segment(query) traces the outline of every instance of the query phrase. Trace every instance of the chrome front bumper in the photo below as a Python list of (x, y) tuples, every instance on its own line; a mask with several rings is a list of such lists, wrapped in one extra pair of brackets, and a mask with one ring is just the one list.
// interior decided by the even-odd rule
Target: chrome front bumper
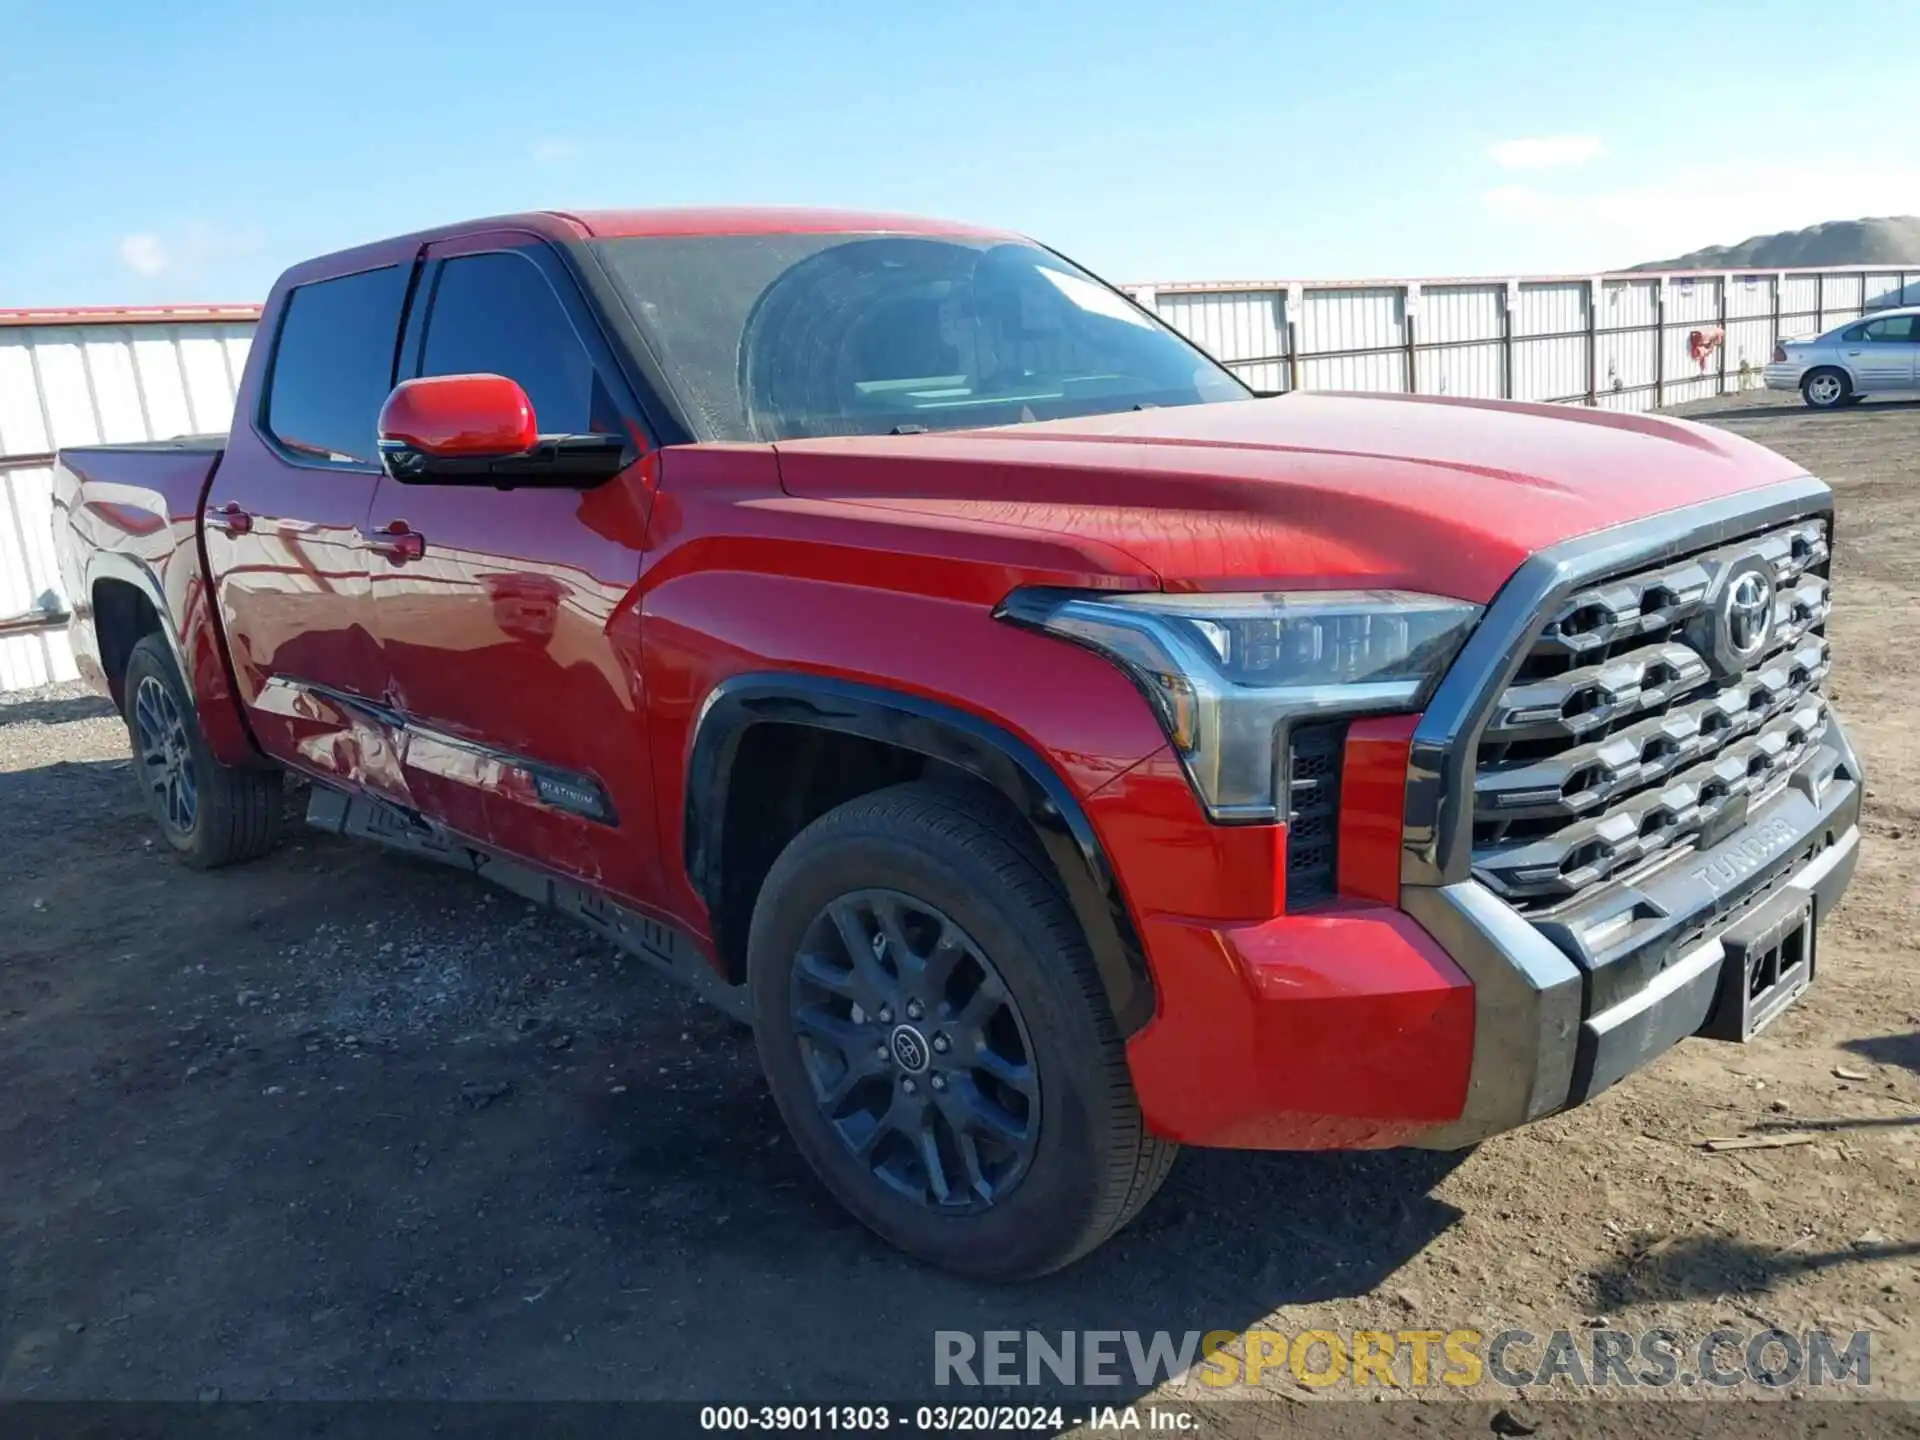
[(1463, 1112), (1416, 1142), (1436, 1148), (1458, 1148), (1581, 1102), (1708, 1023), (1727, 951), (1725, 937), (1782, 886), (1804, 890), (1819, 919), (1830, 909), (1851, 877), (1858, 846), (1861, 770), (1837, 716), (1779, 789), (1697, 849), (1654, 859), (1553, 909), (1524, 915), (1473, 876), (1473, 798), (1479, 741), (1499, 696), (1554, 608), (1583, 586), (1693, 555), (1832, 511), (1829, 487), (1808, 475), (1575, 538), (1530, 557), (1498, 593), (1417, 723), (1410, 750), (1400, 904), (1449, 954), (1475, 986), (1473, 1056)]
[[(1475, 983), (1475, 1056), (1461, 1118), (1425, 1135), (1418, 1143), (1431, 1148), (1458, 1148), (1583, 1102), (1710, 1023), (1729, 954), (1724, 940), (1748, 915), (1790, 893), (1811, 904), (1817, 922), (1831, 910), (1850, 880), (1857, 860), (1862, 783), (1859, 763), (1837, 719), (1782, 791), (1754, 810), (1744, 827), (1707, 849), (1677, 857), (1647, 875), (1610, 888), (1586, 926), (1533, 924), (1477, 881), (1403, 888), (1402, 905), (1448, 952)], [(1604, 935), (1604, 949), (1589, 942)]]

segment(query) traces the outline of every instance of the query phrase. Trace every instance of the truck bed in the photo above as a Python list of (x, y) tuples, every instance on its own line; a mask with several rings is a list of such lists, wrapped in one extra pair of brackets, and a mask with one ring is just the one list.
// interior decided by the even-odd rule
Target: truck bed
[(93, 617), (96, 600), (109, 594), (139, 598), (166, 620), (185, 670), (193, 667), (194, 657), (187, 633), (188, 616), (205, 613), (203, 576), (197, 530), (205, 494), (226, 447), (225, 435), (198, 435), (159, 441), (67, 447), (57, 454), (53, 478), (53, 528), (63, 588), (71, 601), (74, 622), (70, 634), (80, 671), (100, 689), (111, 690), (119, 677), (114, 672), (122, 656), (100, 656)]

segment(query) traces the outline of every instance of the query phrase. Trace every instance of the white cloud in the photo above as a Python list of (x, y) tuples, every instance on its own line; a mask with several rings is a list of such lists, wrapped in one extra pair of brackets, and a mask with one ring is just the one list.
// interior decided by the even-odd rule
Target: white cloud
[(1497, 142), (1489, 147), (1489, 157), (1501, 168), (1511, 170), (1542, 170), (1578, 166), (1607, 153), (1604, 142), (1596, 136), (1573, 135), (1521, 138)]
[(547, 164), (557, 163), (579, 154), (579, 146), (574, 141), (558, 138), (549, 138), (534, 144), (529, 151), (531, 158), (538, 163)]
[(159, 236), (151, 233), (128, 234), (119, 242), (118, 251), (123, 264), (138, 274), (152, 276), (160, 274), (167, 268), (170, 258), (166, 248)]
[(1480, 197), (1483, 212), (1508, 227), (1517, 248), (1531, 255), (1552, 255), (1555, 270), (1585, 270), (1657, 260), (1709, 245), (1738, 243), (1753, 236), (1800, 228), (1821, 222), (1915, 211), (1920, 200), (1920, 163), (1862, 155), (1845, 162), (1785, 161), (1744, 162), (1730, 158), (1678, 167), (1631, 184), (1605, 189), (1575, 186), (1508, 185), (1485, 190)]
[(166, 232), (139, 232), (126, 235), (118, 243), (118, 255), (124, 267), (144, 277), (174, 276), (186, 283), (202, 283), (229, 262), (258, 253), (263, 243), (257, 230), (226, 230), (198, 220)]

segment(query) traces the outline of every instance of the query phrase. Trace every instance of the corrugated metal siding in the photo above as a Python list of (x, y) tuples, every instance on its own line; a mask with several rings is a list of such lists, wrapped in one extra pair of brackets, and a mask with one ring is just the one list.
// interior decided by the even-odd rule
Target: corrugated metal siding
[[(1263, 391), (1289, 387), (1289, 320), (1300, 352), (1294, 359), (1303, 388), (1396, 391), (1576, 402), (1634, 411), (1755, 383), (1770, 355), (1776, 316), (1784, 336), (1809, 336), (1888, 304), (1920, 304), (1920, 267), (1908, 274), (1881, 269), (1786, 274), (1482, 279), (1304, 285), (1280, 283), (1133, 286), (1135, 296)], [(225, 430), (253, 330), (246, 307), (201, 307), (191, 311), (0, 313), (0, 618), (61, 605), (51, 548), (48, 468), (5, 463), (73, 444), (135, 440)], [(74, 674), (64, 634), (45, 632), (0, 640), (0, 688), (16, 688)], [(1715, 355), (1704, 373), (1688, 351), (1690, 333), (1716, 322), (1725, 303), (1725, 365)], [(1661, 284), (1668, 285), (1664, 344), (1653, 333)], [(1414, 318), (1411, 375), (1407, 350), (1409, 311)]]
[(1727, 314), (1730, 320), (1743, 317), (1772, 318), (1776, 276), (1762, 273), (1734, 276), (1727, 291)]
[(1769, 273), (1736, 276), (1728, 287), (1726, 334), (1725, 345), (1730, 388), (1741, 389), (1755, 388), (1762, 383), (1760, 373), (1770, 360), (1774, 343), (1773, 323), (1777, 278)]
[(1423, 288), (1416, 306), (1415, 331), (1418, 343), (1445, 348), (1417, 351), (1418, 389), (1421, 393), (1498, 398), (1503, 392), (1503, 348), (1501, 339), (1506, 290), (1505, 284), (1439, 285)]
[(1583, 333), (1588, 323), (1589, 296), (1585, 282), (1529, 282), (1519, 284), (1514, 322), (1514, 398), (1539, 401), (1562, 400), (1585, 395), (1588, 383), (1586, 346)]
[(1704, 364), (1692, 358), (1693, 335), (1703, 336), (1719, 323), (1720, 280), (1701, 277), (1678, 277), (1669, 283), (1667, 292), (1662, 381), (1659, 403), (1674, 404), (1706, 398), (1718, 392), (1718, 355), (1707, 353)]
[[(61, 594), (52, 545), (50, 467), (7, 462), (73, 445), (135, 441), (226, 430), (254, 327), (248, 322), (204, 322), (52, 325), (12, 324), (0, 328), (0, 486), (6, 501), (0, 513), (0, 618), (67, 609), (68, 598)], [(0, 639), (0, 690), (19, 689), (77, 676), (64, 631), (51, 630)]]
[(1818, 274), (1792, 273), (1785, 276), (1781, 291), (1782, 335), (1787, 338), (1809, 337), (1819, 333), (1825, 328), (1818, 315), (1821, 299), (1821, 278)]
[(1826, 317), (1824, 329), (1858, 318), (1863, 312), (1864, 288), (1860, 274), (1845, 275), (1827, 275), (1822, 280), (1821, 305)]
[(1284, 291), (1170, 293), (1158, 302), (1157, 313), (1214, 357), (1231, 367), (1245, 382), (1257, 390), (1278, 392), (1287, 388), (1287, 365), (1283, 357), (1287, 350), (1286, 299)]
[(1651, 331), (1635, 332), (1635, 328), (1654, 325), (1657, 315), (1658, 280), (1605, 281), (1601, 286), (1595, 319), (1594, 358), (1596, 404), (1609, 409), (1644, 409), (1641, 387), (1653, 383), (1655, 367), (1655, 344)]
[(1884, 308), (1904, 304), (1904, 276), (1898, 273), (1871, 273), (1863, 277), (1865, 292), (1864, 305), (1869, 309)]
[[(1292, 315), (1299, 352), (1295, 362), (1303, 388), (1498, 396), (1639, 411), (1758, 385), (1777, 337), (1808, 337), (1900, 300), (1920, 305), (1919, 264), (1912, 273), (1870, 266), (1814, 272), (1722, 274), (1718, 272), (1614, 273), (1590, 277), (1448, 279), (1307, 285), (1291, 282), (1156, 285), (1135, 290), (1140, 301), (1225, 354), (1245, 354), (1242, 314)], [(1704, 368), (1694, 353), (1693, 334), (1724, 327), (1719, 350), (1708, 350)], [(1281, 389), (1279, 368), (1258, 388)], [(1413, 316), (1409, 387), (1408, 314)], [(1286, 309), (1289, 296), (1301, 297), (1294, 311)]]
[[(50, 468), (0, 469), (0, 489), (4, 489), (6, 504), (0, 515), (0, 618), (34, 611), (58, 613), (67, 607), (59, 586), (51, 545)], [(77, 677), (67, 640), (62, 630), (0, 637), (0, 691), (10, 691)]]
[[(1303, 357), (1318, 352), (1339, 352), (1405, 344), (1405, 293), (1397, 287), (1306, 289), (1302, 299), (1302, 314), (1298, 326)], [(1408, 377), (1404, 352), (1360, 355), (1333, 355), (1301, 362), (1302, 387), (1323, 390), (1406, 390)]]

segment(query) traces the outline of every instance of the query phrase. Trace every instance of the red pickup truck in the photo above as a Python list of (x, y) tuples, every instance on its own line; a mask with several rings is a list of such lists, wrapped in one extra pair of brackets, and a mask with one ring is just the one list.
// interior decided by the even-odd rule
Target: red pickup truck
[(1770, 450), (1679, 420), (1511, 403), (1317, 394), (1262, 398), (1121, 293), (1019, 235), (886, 215), (716, 210), (518, 215), (402, 237), (297, 265), (268, 298), (227, 437), (62, 452), (55, 521), (85, 669), (121, 704), (162, 831), (187, 863), (214, 867), (273, 845), (288, 771), (310, 782), (309, 821), (457, 864), (573, 915), (751, 1022), (770, 1088), (803, 1155), (852, 1213), (914, 1256), (975, 1276), (1027, 1276), (1072, 1262), (1128, 1222), (1162, 1181), (1177, 1147), (1459, 1147), (1584, 1101), (1690, 1034), (1747, 1039), (1810, 983), (1818, 928), (1854, 869), (1862, 770), (1825, 698), (1831, 491)]

